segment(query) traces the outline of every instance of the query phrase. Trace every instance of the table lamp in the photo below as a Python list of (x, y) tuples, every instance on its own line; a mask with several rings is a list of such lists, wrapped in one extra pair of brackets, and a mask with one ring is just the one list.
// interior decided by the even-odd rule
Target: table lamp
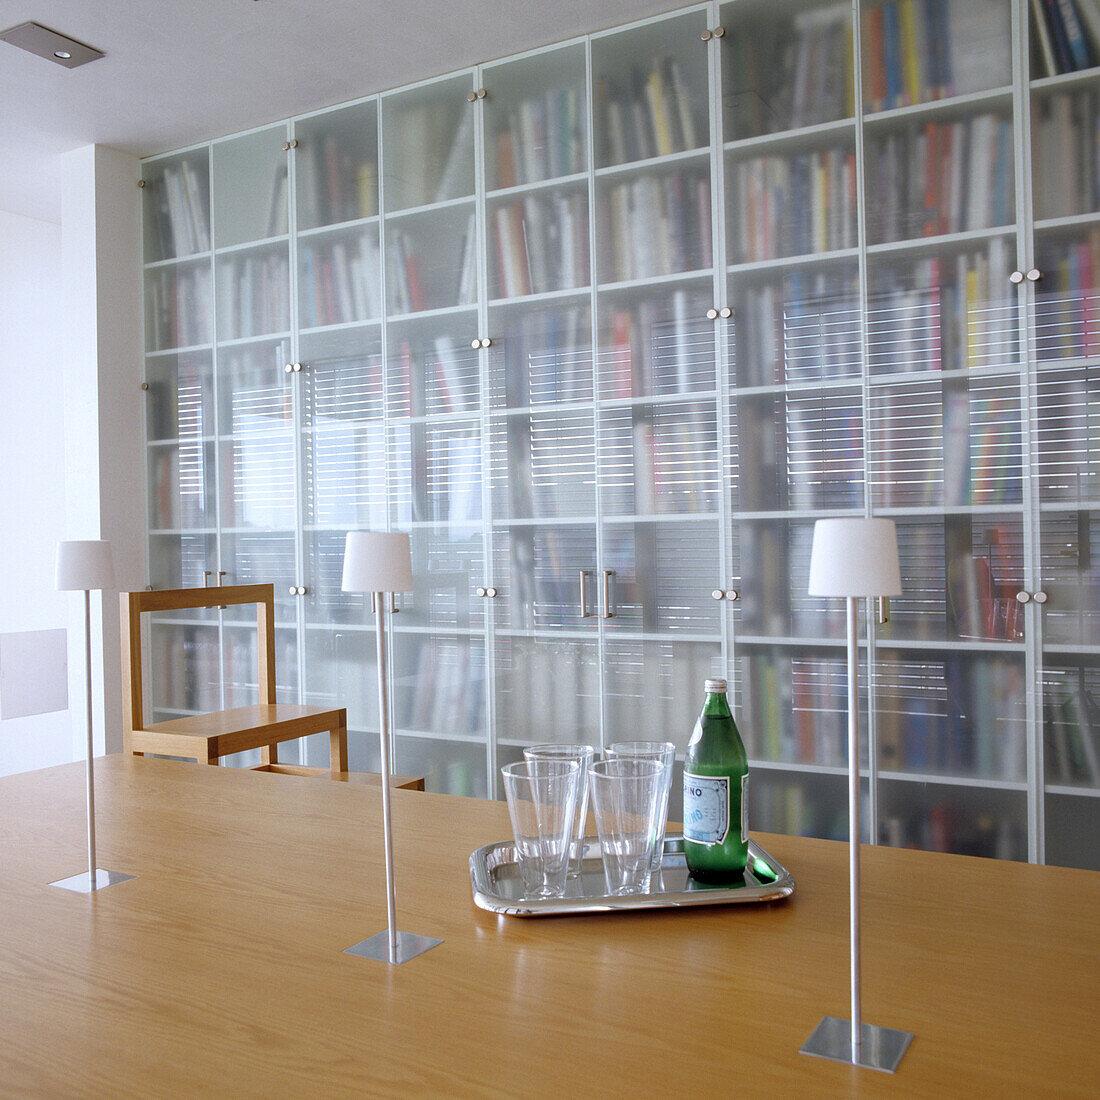
[(894, 1073), (914, 1035), (861, 1022), (860, 985), (860, 793), (857, 599), (868, 597), (885, 597), (900, 594), (901, 587), (895, 525), (888, 519), (841, 518), (816, 521), (811, 552), (808, 591), (810, 595), (847, 598), (849, 827), (851, 967), (851, 1022), (826, 1015), (800, 1050), (804, 1053)]
[(130, 879), (136, 876), (97, 868), (95, 829), (90, 611), (90, 591), (116, 588), (110, 542), (97, 540), (59, 541), (56, 559), (56, 589), (60, 591), (84, 591), (86, 723), (86, 780), (88, 871), (49, 884), (80, 893), (91, 893)]
[(387, 669), (384, 621), (387, 608), (386, 595), (413, 588), (409, 534), (353, 531), (347, 533), (343, 568), (342, 589), (348, 592), (370, 592), (375, 615), (379, 708), (382, 801), (388, 929), (346, 949), (346, 953), (399, 965), (443, 942), (438, 939), (396, 930), (396, 917), (390, 783), (390, 729), (387, 690)]

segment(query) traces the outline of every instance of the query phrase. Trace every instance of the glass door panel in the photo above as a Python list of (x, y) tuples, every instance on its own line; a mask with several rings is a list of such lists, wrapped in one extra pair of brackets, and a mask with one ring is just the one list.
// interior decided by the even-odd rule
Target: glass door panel
[(221, 709), (221, 679), (219, 630), (217, 621), (188, 621), (189, 615), (179, 613), (169, 621), (155, 619), (150, 623), (148, 673), (146, 720), (156, 722), (196, 713), (205, 713)]
[(594, 633), (591, 642), (582, 639), (548, 640), (498, 630), (495, 643), (497, 731), (499, 764), (522, 758), (521, 746), (540, 742), (600, 744), (599, 656)]
[(862, 65), (866, 110), (878, 112), (945, 98), (959, 97), (1009, 85), (1012, 71), (1011, 44), (1011, 0), (948, 0), (939, 4), (916, 4), (887, 0), (861, 5)]
[(295, 453), (292, 376), (284, 370), (289, 360), (287, 341), (252, 343), (219, 352), (218, 375), (220, 448), (220, 513), (222, 530), (295, 531)]
[(508, 299), (562, 292), (587, 287), (590, 282), (588, 195), (586, 179), (582, 179), (558, 186), (540, 186), (537, 190), (511, 189), (501, 198), (490, 197), (487, 203), (489, 275), (489, 299)]
[(776, 145), (773, 151), (760, 152), (757, 142), (744, 147), (733, 142), (727, 153), (726, 188), (729, 260), (735, 265), (754, 264), (782, 258), (850, 250), (857, 245), (856, 190), (856, 168), (854, 135), (835, 136), (830, 133)]
[(518, 188), (586, 172), (588, 159), (585, 44), (574, 43), (515, 60), (482, 66), (482, 76), (491, 94), (483, 101), (485, 128), (485, 177), (487, 191)]
[(387, 153), (383, 167), (384, 201), (386, 211), (397, 211), (438, 204), (474, 194), (474, 151), (475, 105), (466, 99), (473, 86), (470, 74), (466, 73), (385, 95), (381, 101), (381, 121), (383, 140)]
[(1094, 77), (1086, 83), (1067, 87), (1034, 89), (1031, 102), (1032, 146), (1032, 176), (1035, 220), (1040, 227), (1046, 220), (1078, 217), (1096, 213), (1100, 208), (1100, 167), (1096, 162), (1096, 131), (1100, 115), (1100, 83)]
[(492, 408), (525, 409), (541, 406), (575, 403), (591, 404), (593, 388), (593, 354), (589, 307), (586, 295), (576, 303), (555, 301), (518, 307), (493, 305), (489, 312), (489, 327), (494, 340), (488, 356), (488, 401)]
[(861, 340), (857, 266), (849, 261), (809, 264), (776, 277), (772, 272), (740, 272), (730, 276), (728, 297), (733, 309), (733, 322), (725, 328), (732, 385), (737, 388), (779, 386), (799, 383), (816, 384), (833, 379), (859, 377), (861, 370)]
[(394, 692), (397, 770), (402, 774), (425, 775), (427, 790), (449, 793), (487, 797), (486, 776), (487, 714), (485, 638), (440, 632), (408, 632), (404, 621), (394, 626)]
[[(150, 530), (149, 559), (149, 577), (151, 586), (155, 589), (190, 587), (202, 587), (206, 578), (212, 576), (217, 567), (217, 539), (215, 533), (162, 533)], [(198, 614), (203, 617), (212, 617), (212, 613), (202, 610)]]
[(297, 226), (299, 234), (323, 227), (374, 219), (378, 213), (378, 107), (374, 99), (296, 121), (294, 125)]
[(709, 277), (668, 290), (657, 289), (601, 292), (599, 299), (599, 343), (598, 384), (601, 403), (716, 391), (717, 386), (714, 323), (705, 315), (713, 306), (713, 287)]
[(867, 233), (870, 245), (940, 236), (1011, 226), (1015, 219), (1015, 201), (1011, 99), (1006, 92), (1003, 107), (939, 112), (934, 118), (869, 127), (866, 142)]
[(864, 485), (863, 407), (861, 389), (849, 385), (809, 388), (800, 384), (761, 393), (735, 393), (730, 404), (730, 436), (734, 449), (728, 465), (734, 511), (744, 513), (858, 509), (863, 505)]
[(993, 787), (974, 787), (931, 781), (900, 781), (881, 779), (879, 786), (879, 841), (892, 846), (1022, 861), (1027, 859), (1026, 796), (1025, 791)]
[(204, 148), (185, 153), (145, 162), (142, 166), (143, 200), (143, 245), (146, 264), (208, 252), (210, 248), (210, 196), (208, 151)]
[(287, 128), (284, 123), (250, 133), (220, 141), (213, 144), (213, 240), (215, 249), (219, 250), (287, 235), (289, 222), (288, 155), (284, 146), (287, 140)]
[(213, 294), (209, 260), (200, 258), (145, 269), (145, 346), (147, 353), (206, 346), (212, 342)]
[(850, 7), (829, 2), (779, 4), (766, 0), (722, 4), (721, 21), (727, 32), (720, 42), (724, 131), (728, 139), (741, 140), (784, 131), (820, 126), (851, 118), (854, 112), (853, 55)]
[(1096, 325), (1100, 309), (1100, 226), (1082, 225), (1036, 231), (1036, 271), (1042, 275), (1035, 284), (1036, 302), (1036, 354), (1041, 364), (1057, 360), (1100, 359), (1100, 328)]
[(300, 338), (301, 371), (297, 373), (302, 423), (302, 455), (301, 486), (304, 524), (308, 530), (345, 532), (348, 528), (386, 529), (386, 452), (383, 413), (383, 363), (379, 329), (304, 335)]
[(713, 264), (712, 252), (709, 159), (701, 156), (681, 167), (651, 168), (597, 174), (596, 203), (597, 278), (603, 284), (643, 281), (708, 270)]
[(897, 383), (874, 385), (871, 392), (871, 427), (868, 444), (873, 505), (879, 510), (920, 507), (959, 508), (1022, 503), (1021, 405), (1019, 375), (984, 374), (949, 378), (940, 376), (919, 380), (899, 379)]
[(592, 55), (596, 169), (701, 149), (709, 143), (707, 51), (699, 46), (701, 33), (708, 28), (709, 13), (701, 8), (628, 29), (592, 38)]
[(530, 411), (494, 415), (490, 423), (490, 481), (494, 521), (553, 521), (587, 519), (590, 523), (595, 515), (594, 425), (591, 411)]

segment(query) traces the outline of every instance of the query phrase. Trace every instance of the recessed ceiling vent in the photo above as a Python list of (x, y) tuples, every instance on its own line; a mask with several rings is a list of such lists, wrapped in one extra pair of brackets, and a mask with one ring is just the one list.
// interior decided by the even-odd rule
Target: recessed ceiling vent
[(0, 32), (0, 39), (61, 66), (71, 69), (103, 57), (105, 53), (33, 22), (26, 22)]

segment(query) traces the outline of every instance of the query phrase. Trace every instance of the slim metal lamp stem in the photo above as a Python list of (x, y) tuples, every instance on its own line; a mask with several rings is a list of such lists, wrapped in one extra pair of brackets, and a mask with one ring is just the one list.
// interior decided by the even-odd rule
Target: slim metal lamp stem
[(853, 1064), (860, 1064), (862, 1032), (861, 1020), (860, 921), (859, 901), (860, 893), (860, 843), (861, 837), (860, 812), (859, 706), (858, 681), (858, 610), (856, 597), (848, 596), (847, 601), (848, 712), (849, 810), (850, 824), (849, 851), (850, 873), (851, 1000), (851, 1047)]
[(390, 752), (389, 744), (390, 738), (387, 690), (387, 668), (384, 623), (385, 602), (383, 592), (375, 592), (374, 596), (376, 611), (376, 638), (379, 702), (383, 827), (384, 836), (389, 958), (390, 964), (397, 964), (397, 942), (393, 848), (391, 823)]
[(84, 596), (86, 721), (86, 786), (88, 861), (90, 881), (94, 889), (97, 862), (96, 853), (95, 827), (94, 785), (92, 720), (93, 716), (92, 697), (90, 608), (90, 590), (84, 589)]

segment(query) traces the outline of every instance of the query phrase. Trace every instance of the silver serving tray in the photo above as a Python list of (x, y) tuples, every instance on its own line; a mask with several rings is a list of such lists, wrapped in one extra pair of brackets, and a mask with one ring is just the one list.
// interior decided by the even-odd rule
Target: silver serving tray
[(748, 843), (748, 861), (743, 881), (727, 885), (709, 885), (692, 880), (686, 866), (681, 835), (666, 836), (660, 871), (652, 874), (647, 892), (628, 895), (609, 895), (597, 837), (586, 837), (580, 878), (567, 880), (564, 897), (536, 898), (525, 896), (513, 842), (499, 842), (483, 846), (470, 855), (470, 871), (474, 902), (482, 909), (499, 914), (518, 916), (544, 916), (644, 909), (772, 901), (790, 896), (795, 887), (794, 879), (784, 867), (751, 839)]

